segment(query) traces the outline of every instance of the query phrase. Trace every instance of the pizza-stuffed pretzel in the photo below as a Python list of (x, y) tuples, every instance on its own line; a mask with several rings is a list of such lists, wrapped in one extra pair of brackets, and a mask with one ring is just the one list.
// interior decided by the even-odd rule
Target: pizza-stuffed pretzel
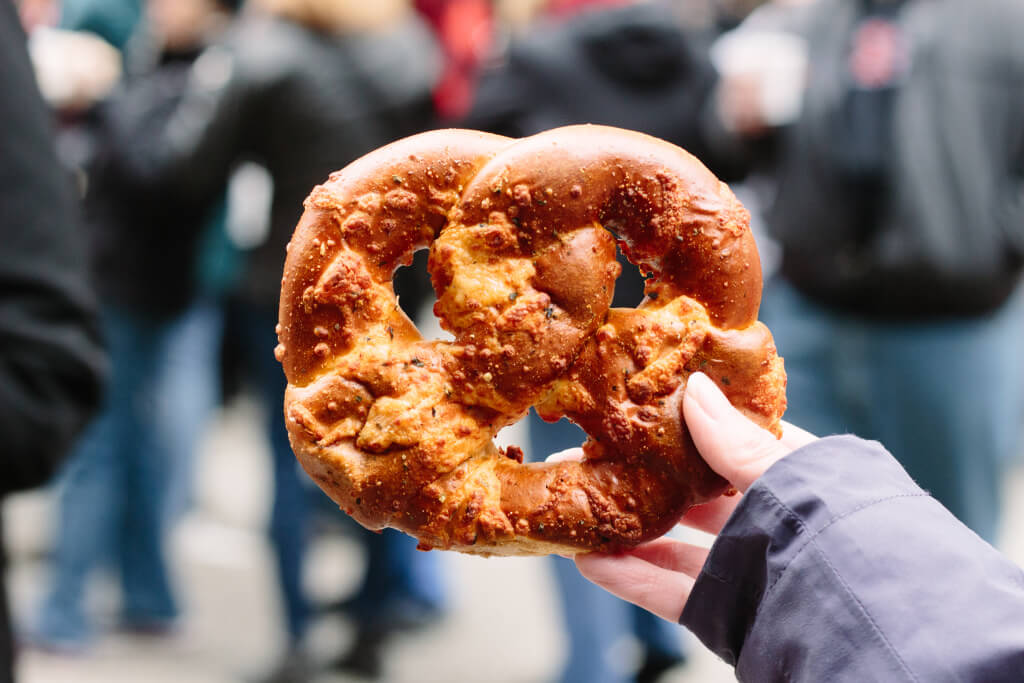
[[(729, 485), (702, 462), (680, 417), (686, 377), (699, 369), (715, 380), (738, 409), (776, 433), (784, 406), (785, 375), (768, 330), (756, 320), (761, 291), (760, 265), (745, 210), (726, 186), (684, 150), (645, 135), (601, 126), (571, 126), (516, 140), (461, 129), (429, 132), (391, 144), (348, 165), (312, 191), (288, 252), (283, 280), (277, 355), (288, 377), (285, 416), (294, 451), (307, 472), (341, 507), (367, 528), (393, 527), (418, 538), (421, 546), (484, 554), (512, 555), (608, 551), (635, 545), (667, 532), (688, 508), (724, 493)], [(520, 419), (532, 405), (548, 421), (568, 416), (589, 434), (582, 461), (524, 464), (519, 448), (497, 449), (491, 440), (500, 429)], [(429, 246), (429, 270), (438, 298), (434, 310), (454, 341), (425, 341), (399, 307), (391, 282), (396, 269)], [(616, 245), (648, 276), (645, 300), (635, 309), (609, 309), (617, 275)]]

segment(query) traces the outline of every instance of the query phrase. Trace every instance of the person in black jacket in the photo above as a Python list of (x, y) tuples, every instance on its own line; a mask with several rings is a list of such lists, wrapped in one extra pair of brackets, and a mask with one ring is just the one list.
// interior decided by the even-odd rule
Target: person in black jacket
[[(67, 449), (99, 401), (106, 362), (96, 317), (96, 303), (88, 281), (86, 251), (78, 222), (70, 179), (56, 160), (48, 114), (37, 89), (25, 47), (25, 39), (12, 3), (0, 3), (0, 89), (7, 95), (0, 99), (0, 368), (0, 481), (0, 496), (43, 484), (49, 479)], [(12, 681), (14, 652), (5, 592), (0, 581), (0, 681)]]
[[(951, 0), (818, 0), (785, 9), (771, 25), (762, 25), (773, 15), (758, 12), (739, 29), (736, 40), (765, 31), (780, 32), (805, 42), (808, 66), (799, 112), (786, 126), (766, 120), (762, 97), (721, 96), (718, 110), (728, 132), (712, 137), (716, 152), (774, 149), (765, 163), (777, 186), (765, 216), (768, 231), (781, 247), (780, 273), (766, 284), (761, 313), (786, 361), (791, 393), (789, 416), (818, 434), (853, 432), (884, 442), (918, 482), (982, 537), (993, 541), (999, 532), (1002, 472), (1019, 445), (1019, 417), (1024, 407), (1024, 356), (1020, 342), (1024, 324), (1024, 88), (1024, 46), (1016, 31), (1024, 22), (1024, 4), (1010, 0), (982, 0), (968, 4)], [(733, 93), (738, 79), (724, 78), (722, 93)]]
[[(562, 21), (544, 21), (510, 42), (507, 52), (482, 75), (465, 126), (517, 137), (568, 124), (585, 123), (612, 125), (652, 134), (701, 155), (700, 115), (717, 79), (707, 54), (708, 28), (686, 26), (668, 3), (651, 2), (589, 8)], [(570, 647), (560, 680), (606, 683), (629, 680), (655, 681), (664, 671), (684, 661), (680, 630), (593, 589), (564, 559), (554, 559), (555, 573), (561, 593)], [(566, 420), (548, 426), (531, 411), (529, 418), (530, 453), (549, 453), (580, 444), (584, 433)], [(615, 284), (614, 306), (634, 307), (643, 297), (643, 280), (637, 268), (620, 257), (624, 269)], [(617, 641), (635, 635), (644, 651), (639, 670), (627, 673), (607, 659)]]
[(119, 628), (157, 634), (174, 629), (180, 610), (165, 543), (173, 516), (170, 508), (188, 470), (205, 417), (213, 410), (213, 370), (218, 321), (214, 307), (197, 295), (196, 263), (201, 234), (208, 223), (209, 207), (199, 202), (167, 202), (164, 196), (132, 189), (109, 158), (119, 145), (132, 143), (117, 136), (129, 124), (148, 131), (160, 129), (185, 90), (190, 66), (208, 36), (226, 21), (230, 7), (217, 0), (152, 0), (148, 7), (150, 29), (161, 37), (154, 40), (155, 64), (138, 69), (138, 59), (128, 59), (130, 77), (64, 134), (83, 141), (82, 169), (87, 180), (83, 204), (94, 278), (100, 296), (102, 321), (112, 360), (111, 381), (103, 408), (78, 443), (61, 476), (51, 584), (25, 638), (39, 647), (78, 651), (91, 645), (95, 621), (86, 609), (89, 580), (93, 572), (110, 563), (116, 570), (121, 592)]
[(585, 9), (579, 14), (559, 21), (542, 19), (521, 35), (514, 36), (508, 46), (481, 75), (470, 111), (461, 123), (466, 126), (517, 138), (571, 123), (595, 123), (637, 130), (682, 146), (701, 159), (700, 112), (716, 85), (717, 75), (706, 53), (711, 37), (708, 26), (685, 26), (681, 17), (665, 2), (624, 3), (623, 7)]
[(1024, 676), (1024, 571), (967, 528), (911, 478), (881, 444), (846, 435), (820, 439), (787, 423), (780, 441), (735, 410), (709, 377), (697, 372), (689, 378), (683, 405), (685, 421), (702, 458), (743, 495), (719, 498), (688, 511), (681, 523), (717, 536), (710, 550), (665, 537), (619, 555), (579, 555), (575, 562), (584, 575), (614, 593), (692, 630), (712, 651), (735, 668), (738, 680), (756, 682), (962, 681), (996, 683), (1021, 681)]

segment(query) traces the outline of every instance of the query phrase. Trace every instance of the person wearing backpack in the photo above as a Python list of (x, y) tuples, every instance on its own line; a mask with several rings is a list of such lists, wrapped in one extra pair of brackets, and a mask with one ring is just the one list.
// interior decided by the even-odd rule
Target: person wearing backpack
[[(436, 42), (406, 0), (369, 3), (329, 0), (253, 0), (232, 27), (194, 61), (187, 90), (162, 130), (150, 135), (120, 136), (133, 142), (116, 151), (113, 163), (138, 191), (157, 192), (168, 202), (207, 202), (221, 194), (232, 170), (242, 161), (254, 161), (265, 169), (274, 184), (267, 238), (246, 253), (229, 321), (240, 343), (239, 353), (266, 410), (265, 424), (272, 457), (273, 495), (269, 529), (287, 627), (287, 650), (267, 681), (304, 681), (313, 675), (313, 665), (302, 645), (313, 614), (302, 582), (316, 493), (294, 459), (282, 414), (286, 380), (273, 354), (281, 277), (287, 245), (310, 189), (358, 157), (393, 140), (433, 126), (432, 89), (441, 67)], [(384, 635), (415, 607), (431, 615), (441, 612), (443, 593), (434, 555), (415, 552), (415, 540), (395, 534), (371, 535), (370, 562), (385, 564), (370, 571), (376, 598), (372, 613), (349, 604), (358, 629), (357, 644), (370, 655), (348, 667), (372, 675), (379, 667)], [(404, 295), (402, 304), (414, 311), (417, 303)]]
[(1024, 374), (1024, 306), (1019, 285), (1024, 255), (1024, 45), (1017, 34), (1024, 21), (1024, 4), (1010, 0), (964, 3), (953, 0), (821, 0), (757, 13), (738, 31), (784, 30), (805, 40), (808, 67), (799, 114), (786, 125), (775, 125), (764, 116), (756, 80), (724, 79), (708, 122), (712, 147), (743, 167), (759, 158), (774, 177), (776, 193), (765, 215), (770, 233), (782, 249), (778, 275), (766, 287), (761, 317), (772, 329), (789, 377), (787, 418), (820, 435), (848, 431), (885, 442), (911, 475), (972, 529), (990, 541), (998, 534), (1002, 466), (1018, 451)]

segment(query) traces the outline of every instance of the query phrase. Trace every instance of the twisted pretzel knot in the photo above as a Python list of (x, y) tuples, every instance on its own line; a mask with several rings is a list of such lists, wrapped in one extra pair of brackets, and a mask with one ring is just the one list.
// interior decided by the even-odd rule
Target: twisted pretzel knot
[[(685, 151), (647, 136), (608, 127), (572, 126), (517, 140), (463, 130), (432, 131), (397, 142), (356, 161), (313, 190), (290, 246), (282, 286), (278, 356), (289, 378), (284, 411), (294, 451), (308, 473), (345, 510), (367, 528), (395, 527), (418, 538), (423, 546), (502, 555), (609, 550), (636, 545), (666, 532), (689, 507), (723, 493), (728, 485), (701, 461), (681, 421), (681, 398), (688, 374), (701, 369), (717, 381), (733, 403), (760, 424), (777, 432), (784, 405), (785, 376), (767, 328), (756, 321), (761, 285), (760, 266), (745, 210), (725, 185)], [(523, 464), (519, 448), (497, 449), (491, 441), (498, 430), (522, 417), (532, 404), (549, 421), (566, 415), (589, 433), (584, 462)], [(425, 341), (398, 306), (391, 283), (395, 270), (428, 245), (437, 314), (455, 341)], [(616, 243), (649, 277), (644, 301), (635, 309), (609, 309), (618, 266)]]

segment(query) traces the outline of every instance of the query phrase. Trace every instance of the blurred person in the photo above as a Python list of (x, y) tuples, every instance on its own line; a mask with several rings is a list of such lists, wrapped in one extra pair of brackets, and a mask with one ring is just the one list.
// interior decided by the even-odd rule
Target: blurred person
[(200, 236), (210, 220), (208, 206), (181, 201), (169, 202), (158, 194), (134, 190), (109, 161), (120, 146), (143, 144), (144, 138), (124, 131), (160, 128), (184, 91), (190, 66), (209, 35), (221, 27), (234, 6), (210, 0), (166, 0), (153, 0), (148, 7), (149, 27), (160, 37), (159, 60), (131, 77), (64, 135), (79, 139), (63, 146), (81, 151), (72, 161), (82, 166), (84, 199), (95, 282), (101, 297), (102, 319), (112, 358), (112, 382), (101, 413), (84, 434), (61, 477), (52, 584), (27, 635), (35, 646), (70, 652), (84, 651), (94, 639), (93, 620), (84, 607), (89, 579), (97, 568), (110, 564), (118, 571), (122, 593), (119, 627), (156, 636), (174, 630), (180, 612), (164, 546), (171, 522), (177, 515), (201, 429), (214, 404), (213, 385), (218, 319), (196, 284)]
[[(740, 414), (705, 374), (690, 376), (681, 408), (691, 437), (704, 460), (743, 495), (721, 497), (686, 512), (680, 523), (717, 536), (710, 549), (663, 537), (618, 555), (577, 555), (579, 571), (599, 585), (665, 618), (686, 625), (744, 681), (973, 681), (989, 683), (1019, 681), (1024, 670), (1024, 571), (967, 528), (915, 482), (882, 445), (849, 435), (821, 439), (784, 422), (781, 441)], [(581, 456), (580, 452), (559, 454), (560, 460)]]
[(599, 0), (595, 8), (576, 9), (577, 13), (565, 18), (566, 7), (559, 6), (557, 19), (538, 20), (532, 30), (512, 39), (503, 54), (482, 74), (472, 106), (463, 124), (516, 138), (570, 123), (588, 123), (612, 125), (645, 132), (683, 146), (701, 157), (698, 114), (714, 88), (716, 75), (706, 54), (709, 39), (700, 31), (683, 27), (670, 2), (647, 2), (635, 0)]
[[(239, 210), (223, 193), (212, 200), (212, 206), (185, 198), (181, 205), (194, 215), (178, 217), (181, 229), (173, 240), (186, 245), (180, 283), (184, 308), (164, 348), (159, 371), (165, 380), (161, 383), (157, 405), (161, 417), (156, 425), (163, 430), (155, 436), (166, 445), (171, 459), (171, 469), (165, 485), (165, 524), (171, 527), (191, 506), (200, 436), (221, 399), (220, 353), (228, 299), (237, 283), (242, 253), (228, 234), (228, 221), (241, 218), (233, 213)], [(205, 49), (228, 29), (245, 0), (146, 0), (146, 29), (134, 38), (135, 49), (128, 52), (143, 69), (134, 98), (138, 102), (150, 100), (155, 115), (165, 122), (186, 92), (192, 66)], [(111, 156), (116, 158), (123, 145), (143, 145), (144, 136), (158, 124), (142, 113), (131, 123), (118, 124), (123, 133), (137, 133), (118, 138)], [(118, 180), (118, 188), (133, 189), (131, 178)], [(143, 191), (144, 196), (158, 206), (157, 198)]]
[[(49, 115), (36, 86), (26, 48), (26, 40), (12, 2), (0, 3), (0, 89), (9, 96), (0, 99), (0, 326), (0, 436), (5, 442), (0, 460), (0, 497), (45, 483), (100, 400), (101, 381), (107, 370), (96, 313), (96, 301), (88, 281), (86, 251), (79, 227), (71, 180), (57, 161)], [(14, 647), (5, 587), (0, 575), (0, 682), (14, 681)], [(5, 563), (0, 542), (0, 571)]]
[[(463, 124), (517, 138), (566, 124), (587, 123), (611, 125), (645, 132), (681, 146), (699, 155), (701, 112), (714, 87), (716, 75), (706, 53), (709, 41), (705, 26), (683, 26), (672, 3), (602, 0), (592, 3), (569, 0), (548, 4), (549, 18), (511, 40), (506, 53), (481, 75), (473, 105)], [(657, 680), (664, 672), (685, 662), (681, 630), (600, 591), (584, 580), (567, 560), (553, 559), (569, 641), (567, 659), (560, 676), (561, 681), (597, 683), (632, 680), (643, 683)], [(566, 420), (547, 425), (532, 410), (528, 416), (530, 453), (559, 451), (582, 443), (585, 434)], [(614, 306), (635, 306), (643, 297), (643, 279), (636, 267), (623, 260), (623, 271), (615, 286)], [(635, 672), (621, 662), (607, 661), (631, 637), (641, 646), (641, 657)]]
[[(232, 168), (242, 160), (254, 160), (266, 169), (274, 183), (268, 238), (245, 255), (237, 299), (240, 339), (267, 411), (266, 423), (273, 457), (274, 490), (269, 531), (277, 566), (286, 619), (288, 646), (272, 680), (306, 680), (312, 667), (302, 645), (311, 612), (303, 586), (304, 567), (314, 492), (293, 456), (282, 416), (285, 377), (274, 355), (279, 289), (285, 250), (310, 189), (359, 156), (397, 138), (429, 127), (433, 120), (431, 93), (439, 68), (435, 41), (404, 0), (372, 3), (326, 0), (255, 0), (236, 26), (194, 63), (188, 91), (164, 128), (150, 132), (144, 145), (125, 146), (116, 159), (123, 174), (141, 190), (157, 192), (187, 202), (206, 202), (221, 192)], [(415, 540), (400, 536), (368, 534), (369, 542), (387, 544), (385, 550), (371, 547), (370, 557), (386, 557), (387, 570), (372, 567), (363, 592), (373, 609), (360, 613), (355, 648), (367, 656), (360, 662), (344, 657), (337, 664), (374, 672), (383, 641), (378, 635), (393, 610), (414, 602), (437, 608), (438, 578), (433, 568), (436, 556), (415, 552)], [(402, 582), (380, 586), (380, 577)], [(387, 595), (373, 593), (383, 587)]]
[(975, 2), (878, 0), (797, 2), (790, 0), (753, 15), (735, 37), (757, 39), (757, 32), (783, 31), (805, 40), (808, 71), (800, 81), (792, 120), (776, 120), (767, 112), (775, 87), (757, 79), (725, 78), (707, 127), (716, 154), (772, 172), (777, 181), (766, 223), (782, 250), (780, 275), (767, 283), (761, 313), (786, 361), (790, 389), (789, 416), (818, 434), (853, 432), (885, 442), (915, 480), (986, 540), (997, 538), (1003, 468), (1018, 446), (1022, 396), (1024, 301), (1019, 284), (1024, 251), (1024, 47), (1017, 34), (1024, 23), (1024, 4), (999, 0)]

